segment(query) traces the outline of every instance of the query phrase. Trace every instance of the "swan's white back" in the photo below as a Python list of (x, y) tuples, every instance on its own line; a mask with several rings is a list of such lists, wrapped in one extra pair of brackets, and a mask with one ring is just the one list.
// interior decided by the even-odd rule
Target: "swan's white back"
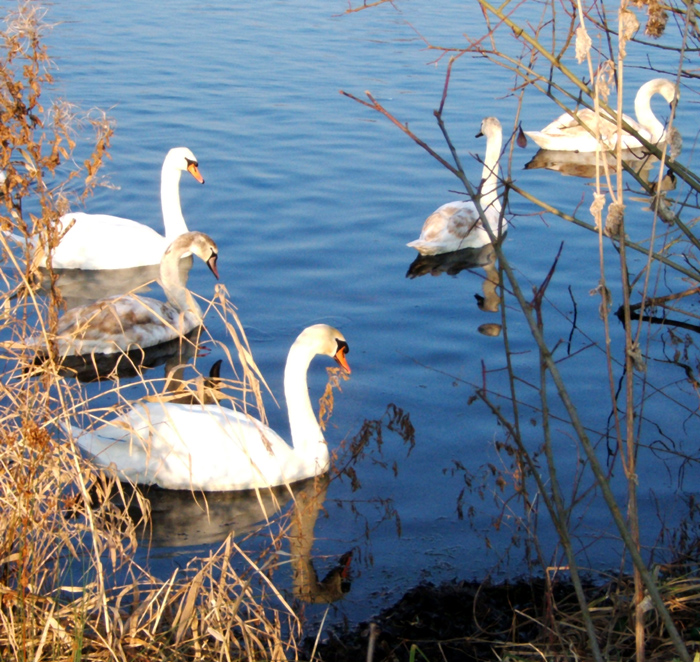
[(81, 269), (86, 270), (131, 268), (158, 263), (167, 247), (168, 243), (164, 236), (147, 226), (132, 220), (113, 216), (78, 212), (65, 215), (60, 219), (62, 228), (68, 227), (71, 222), (75, 222), (56, 248), (53, 255), (52, 263), (55, 269)]

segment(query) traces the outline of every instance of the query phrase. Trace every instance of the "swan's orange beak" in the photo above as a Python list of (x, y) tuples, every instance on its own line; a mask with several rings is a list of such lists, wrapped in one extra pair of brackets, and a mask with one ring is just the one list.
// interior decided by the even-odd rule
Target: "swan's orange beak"
[(199, 183), (204, 184), (205, 181), (199, 171), (198, 167), (198, 163), (194, 162), (189, 162), (187, 166), (187, 170)]
[(346, 356), (348, 349), (347, 345), (341, 345), (338, 350), (334, 356), (334, 358), (339, 365), (348, 373), (351, 373), (351, 370), (347, 361)]

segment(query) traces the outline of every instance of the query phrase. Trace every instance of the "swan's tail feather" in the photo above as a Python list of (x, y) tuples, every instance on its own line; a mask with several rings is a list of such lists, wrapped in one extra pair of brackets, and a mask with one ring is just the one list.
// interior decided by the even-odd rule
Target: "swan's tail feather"
[(407, 244), (407, 246), (415, 249), (423, 255), (434, 255), (437, 251), (437, 247), (431, 243), (420, 239), (417, 239)]
[(102, 450), (98, 447), (95, 451), (95, 445), (99, 446), (99, 438), (96, 438), (95, 435), (88, 434), (86, 430), (70, 423), (64, 422), (60, 422), (59, 424), (65, 434), (74, 440), (74, 441), (80, 448), (82, 450), (93, 456), (97, 455)]
[(524, 131), (524, 133), (536, 143), (540, 148), (544, 149), (548, 149), (550, 144), (549, 137), (545, 134), (540, 131)]

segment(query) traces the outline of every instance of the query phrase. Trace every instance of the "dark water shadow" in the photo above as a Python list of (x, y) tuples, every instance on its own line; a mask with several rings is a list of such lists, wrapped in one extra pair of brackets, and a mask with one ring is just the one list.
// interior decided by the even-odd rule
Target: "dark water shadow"
[(282, 527), (282, 535), (288, 540), (294, 597), (308, 603), (330, 603), (341, 599), (350, 589), (350, 567), (353, 551), (344, 552), (321, 580), (314, 566), (312, 554), (315, 538), (314, 530), (327, 494), (329, 479), (327, 474), (284, 486), (255, 490), (223, 492), (208, 492), (181, 490), (168, 490), (152, 486), (137, 486), (145, 505), (137, 498), (133, 487), (123, 483), (122, 492), (117, 492), (112, 498), (125, 510), (136, 525), (141, 541), (152, 549), (210, 545), (222, 542), (230, 535), (239, 538), (265, 528), (291, 505), (286, 525)]
[[(406, 277), (412, 279), (427, 275), (438, 276), (444, 274), (455, 276), (462, 271), (467, 270), (483, 269), (486, 275), (482, 277), (482, 295), (474, 294), (479, 309), (485, 312), (498, 312), (501, 299), (499, 291), (500, 279), (497, 266), (495, 249), (491, 243), (477, 249), (472, 248), (436, 255), (420, 255), (412, 262), (407, 271)], [(483, 335), (494, 336), (499, 335), (501, 331), (501, 325), (492, 323), (479, 325), (478, 329)]]
[[(60, 359), (59, 372), (62, 376), (73, 378), (81, 382), (92, 382), (104, 380), (114, 380), (142, 376), (145, 371), (161, 365), (166, 365), (166, 376), (170, 371), (169, 366), (177, 366), (186, 364), (195, 356), (199, 339), (203, 328), (198, 327), (182, 337), (146, 348), (137, 347), (127, 352), (117, 352), (110, 354), (70, 355)], [(45, 357), (37, 357), (34, 363), (39, 364), (45, 361)]]

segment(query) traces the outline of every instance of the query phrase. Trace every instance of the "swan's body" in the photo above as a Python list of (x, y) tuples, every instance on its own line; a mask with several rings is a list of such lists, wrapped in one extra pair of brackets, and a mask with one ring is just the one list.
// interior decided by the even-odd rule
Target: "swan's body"
[[(617, 127), (613, 119), (606, 114), (599, 116), (591, 109), (585, 108), (576, 112), (576, 117), (569, 113), (565, 113), (540, 131), (524, 131), (540, 147), (547, 150), (564, 151), (593, 152), (602, 149), (615, 149), (620, 139), (622, 149), (635, 149), (643, 146), (641, 142), (623, 129), (621, 136), (618, 136)], [(623, 120), (633, 128), (650, 143), (655, 144), (666, 139), (666, 132), (664, 126), (656, 117), (651, 109), (650, 100), (656, 94), (661, 94), (670, 104), (675, 99), (676, 93), (674, 84), (668, 80), (660, 78), (649, 81), (640, 87), (635, 98), (635, 107), (636, 121), (627, 115), (623, 115)], [(600, 135), (600, 142), (596, 139), (596, 135)]]
[[(187, 334), (201, 324), (202, 316), (200, 308), (187, 288), (179, 269), (179, 261), (183, 255), (192, 253), (204, 260), (218, 279), (216, 263), (218, 253), (216, 245), (207, 235), (199, 232), (190, 232), (177, 237), (170, 245), (162, 258), (160, 267), (161, 283), (167, 298), (167, 302), (130, 294), (103, 299), (91, 304), (69, 310), (59, 319), (55, 341), (59, 356), (121, 353), (138, 347), (146, 348), (170, 341)], [(43, 339), (35, 339), (34, 344), (43, 344)]]
[[(425, 220), (419, 239), (406, 244), (418, 250), (422, 255), (433, 255), (471, 248), (479, 248), (491, 242), (489, 235), (482, 223), (475, 203), (470, 200), (450, 202), (441, 206)], [(498, 235), (505, 230), (498, 227), (502, 224), (501, 203), (497, 193), (498, 178), (498, 168), (502, 139), (501, 123), (496, 118), (488, 117), (482, 121), (480, 135), (485, 135), (487, 140), (482, 177), (481, 194), (479, 200), (487, 221), (494, 235)]]
[[(54, 251), (51, 265), (57, 269), (82, 269), (86, 270), (123, 269), (158, 264), (170, 243), (178, 236), (188, 231), (181, 209), (179, 190), (179, 183), (182, 172), (189, 172), (199, 183), (204, 183), (194, 154), (186, 146), (170, 149), (166, 157), (161, 170), (161, 201), (165, 235), (160, 234), (150, 227), (136, 221), (109, 215), (75, 212), (66, 214), (58, 220), (63, 230), (73, 223)], [(46, 267), (46, 257), (41, 255), (37, 257), (37, 266)]]
[(141, 401), (133, 404), (127, 413), (91, 432), (71, 427), (77, 443), (101, 465), (107, 467), (113, 464), (121, 477), (138, 484), (154, 484), (171, 489), (194, 489), (211, 491), (242, 490), (287, 484), (324, 473), (329, 469), (330, 456), (321, 430), (313, 411), (308, 392), (306, 373), (312, 358), (318, 353), (333, 357), (345, 370), (350, 371), (345, 356), (349, 348), (340, 332), (326, 325), (315, 325), (304, 330), (290, 349), (285, 369), (284, 390), (289, 414), (292, 447), (269, 427), (245, 414), (215, 405), (185, 404)]

